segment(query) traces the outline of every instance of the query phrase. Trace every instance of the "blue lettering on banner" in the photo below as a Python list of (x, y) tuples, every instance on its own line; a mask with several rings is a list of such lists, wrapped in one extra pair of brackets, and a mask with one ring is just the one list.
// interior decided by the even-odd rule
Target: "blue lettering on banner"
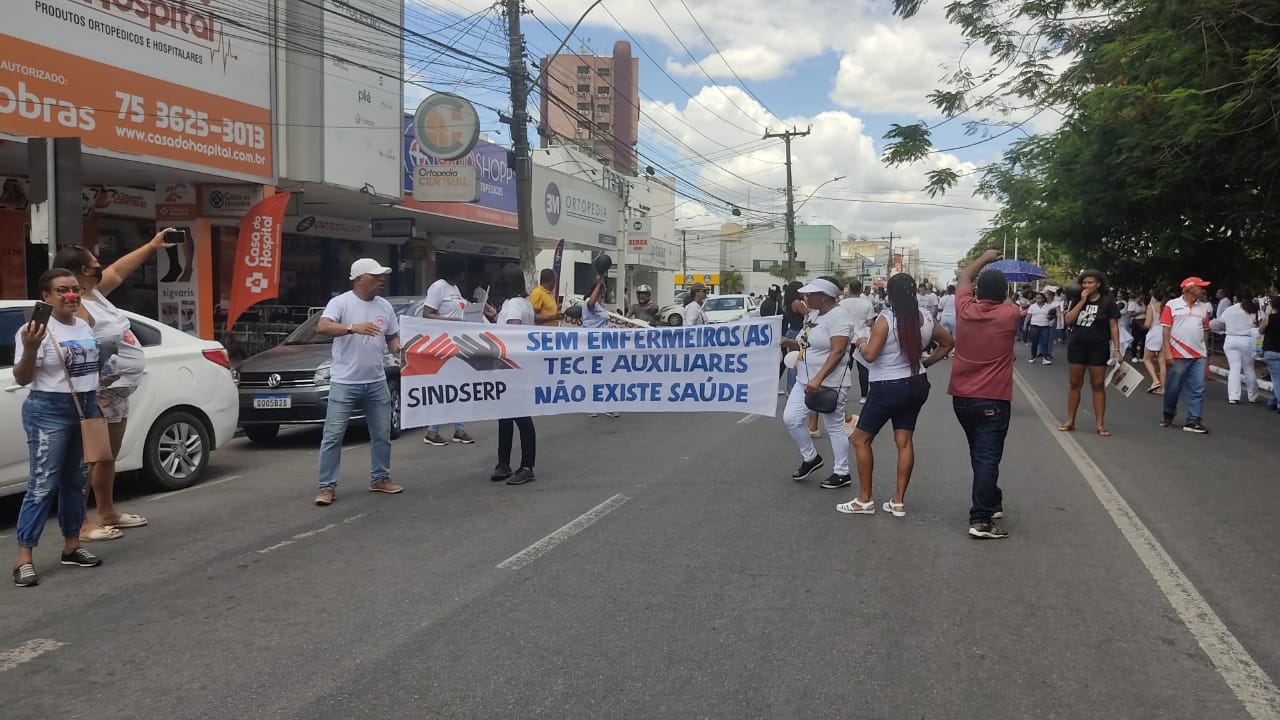
[(712, 402), (716, 401), (744, 403), (748, 402), (748, 385), (717, 382), (709, 376), (705, 382), (697, 383), (676, 383), (672, 385), (668, 401), (673, 403), (688, 402)]

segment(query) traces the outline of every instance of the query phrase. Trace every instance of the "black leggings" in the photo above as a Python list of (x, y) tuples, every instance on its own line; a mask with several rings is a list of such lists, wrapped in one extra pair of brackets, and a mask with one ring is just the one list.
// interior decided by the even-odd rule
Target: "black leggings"
[(503, 465), (510, 466), (513, 438), (513, 425), (520, 427), (521, 461), (519, 467), (533, 469), (536, 455), (536, 435), (533, 420), (529, 417), (507, 418), (498, 420), (498, 462)]

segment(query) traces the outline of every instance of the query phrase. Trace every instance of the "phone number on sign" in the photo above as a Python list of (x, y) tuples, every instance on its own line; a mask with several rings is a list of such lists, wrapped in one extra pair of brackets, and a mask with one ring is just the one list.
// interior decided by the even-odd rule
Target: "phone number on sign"
[[(256, 150), (265, 149), (267, 140), (265, 128), (258, 124), (236, 121), (223, 117), (220, 122), (210, 120), (208, 113), (156, 100), (153, 115), (156, 128), (203, 139), (211, 137), (220, 138), (222, 142)], [(115, 94), (121, 105), (116, 117), (135, 123), (144, 123), (148, 117), (145, 99), (140, 96), (117, 90)]]

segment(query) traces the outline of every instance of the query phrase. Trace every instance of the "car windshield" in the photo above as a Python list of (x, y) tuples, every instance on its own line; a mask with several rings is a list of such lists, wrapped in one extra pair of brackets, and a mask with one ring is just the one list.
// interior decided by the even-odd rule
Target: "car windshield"
[(741, 310), (744, 306), (744, 299), (740, 297), (735, 298), (729, 297), (723, 297), (721, 298), (708, 298), (704, 305), (704, 311), (718, 311)]
[[(321, 313), (316, 312), (285, 338), (284, 345), (291, 345), (331, 344), (334, 338), (317, 333), (317, 328)], [(398, 303), (393, 303), (393, 307), (397, 315), (401, 315), (410, 308), (410, 304)]]

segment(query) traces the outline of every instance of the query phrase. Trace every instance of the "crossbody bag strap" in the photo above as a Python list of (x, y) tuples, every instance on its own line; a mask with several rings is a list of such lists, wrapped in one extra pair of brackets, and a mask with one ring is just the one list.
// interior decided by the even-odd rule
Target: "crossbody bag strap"
[[(808, 352), (802, 353), (807, 375), (812, 381), (812, 375), (808, 368), (808, 364), (807, 360)], [(810, 330), (812, 329), (807, 322), (802, 325), (804, 336), (807, 342)], [(843, 387), (844, 380), (847, 375), (849, 368), (847, 361), (844, 365), (844, 371), (841, 376), (840, 387)], [(816, 319), (813, 326), (816, 327)], [(829, 343), (831, 338), (829, 334)], [(802, 348), (807, 351), (808, 348)], [(852, 342), (851, 336), (849, 341)]]
[(65, 378), (79, 417), (83, 421), (86, 417), (73, 383), (69, 370), (68, 360), (60, 345), (59, 345), (51, 332), (46, 325), (46, 337), (53, 347), (59, 358), (59, 363), (63, 370)]

